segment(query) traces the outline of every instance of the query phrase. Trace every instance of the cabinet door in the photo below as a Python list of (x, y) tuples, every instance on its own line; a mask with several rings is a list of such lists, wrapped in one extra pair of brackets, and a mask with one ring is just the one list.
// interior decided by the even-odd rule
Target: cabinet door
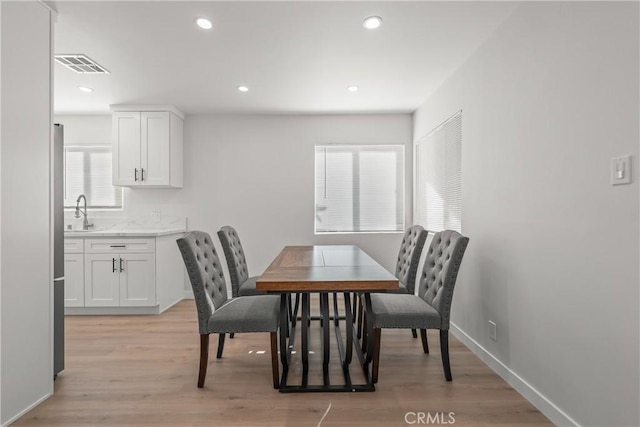
[(118, 112), (113, 114), (113, 126), (112, 130), (113, 140), (113, 160), (112, 158), (113, 172), (112, 177), (113, 185), (128, 186), (138, 186), (141, 182), (141, 113), (137, 112)]
[(141, 163), (143, 171), (142, 181), (142, 185), (157, 186), (166, 186), (170, 185), (171, 148), (170, 133), (170, 112), (143, 112), (141, 115), (142, 124), (141, 131)]
[(81, 253), (74, 253), (72, 254), (65, 254), (64, 257), (65, 280), (64, 295), (65, 307), (84, 307), (84, 255)]
[(85, 254), (85, 279), (84, 283), (85, 291), (85, 307), (107, 307), (119, 305), (119, 283), (118, 254)]
[(120, 273), (120, 306), (156, 306), (155, 261), (155, 254), (142, 253), (140, 254), (121, 254), (122, 266)]

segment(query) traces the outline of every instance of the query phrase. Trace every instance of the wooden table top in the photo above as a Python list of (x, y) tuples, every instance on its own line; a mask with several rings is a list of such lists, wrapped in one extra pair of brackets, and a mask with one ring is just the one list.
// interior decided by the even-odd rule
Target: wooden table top
[(350, 245), (341, 245), (337, 246), (288, 246), (283, 249), (271, 264), (257, 280), (256, 290), (301, 292), (308, 291), (373, 291), (397, 289), (399, 285), (397, 279), (389, 272), (358, 247)]

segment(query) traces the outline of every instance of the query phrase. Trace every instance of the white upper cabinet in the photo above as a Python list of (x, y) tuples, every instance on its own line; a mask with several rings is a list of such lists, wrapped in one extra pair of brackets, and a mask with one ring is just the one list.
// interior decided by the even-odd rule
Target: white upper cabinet
[(141, 149), (142, 155), (141, 170), (141, 174), (142, 183), (149, 185), (166, 185), (170, 180), (170, 170), (171, 160), (170, 152), (171, 148), (170, 127), (170, 113), (166, 112), (146, 112), (141, 114)]
[(113, 117), (113, 184), (117, 186), (124, 186), (140, 188), (183, 188), (183, 114), (173, 107), (169, 106), (154, 106), (112, 105)]
[(133, 186), (141, 184), (140, 178), (141, 160), (140, 136), (141, 132), (141, 118), (140, 113), (130, 112), (121, 112), (113, 114), (113, 158), (112, 162), (113, 168), (113, 184), (120, 186)]

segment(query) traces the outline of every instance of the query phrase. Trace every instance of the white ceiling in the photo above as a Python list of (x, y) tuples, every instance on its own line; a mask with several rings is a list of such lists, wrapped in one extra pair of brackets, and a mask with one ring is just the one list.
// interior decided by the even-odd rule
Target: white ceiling
[[(56, 113), (96, 113), (109, 111), (109, 103), (172, 104), (188, 114), (217, 112), (236, 113), (412, 112), (473, 53), (517, 5), (510, 2), (119, 2), (66, 2), (54, 3), (59, 13), (55, 31), (55, 53), (83, 53), (111, 71), (109, 75), (81, 75), (55, 63), (54, 109)], [(370, 32), (362, 27), (362, 20), (371, 15), (382, 16), (384, 23), (379, 29)], [(213, 21), (214, 29), (206, 32), (193, 25), (195, 16), (206, 16)], [(90, 86), (95, 92), (87, 94), (78, 90), (77, 85)], [(239, 84), (248, 85), (250, 92), (240, 93), (236, 89)], [(357, 94), (346, 91), (348, 85), (359, 85)]]

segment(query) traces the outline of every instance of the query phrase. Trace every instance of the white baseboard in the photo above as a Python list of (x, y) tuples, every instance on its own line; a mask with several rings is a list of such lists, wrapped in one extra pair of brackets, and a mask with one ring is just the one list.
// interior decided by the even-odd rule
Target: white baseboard
[(541, 393), (488, 351), (456, 325), (452, 322), (450, 330), (454, 336), (464, 344), (477, 356), (512, 387), (517, 391), (531, 403), (553, 423), (559, 426), (580, 426), (578, 423)]
[(155, 315), (159, 314), (159, 306), (151, 306), (147, 307), (65, 307), (65, 315)]
[(5, 422), (2, 426), (3, 427), (7, 426), (13, 423), (30, 411), (43, 402), (53, 395), (53, 393), (48, 393), (33, 403), (16, 415), (10, 419)]
[(183, 299), (194, 299), (193, 291), (186, 291), (185, 289)]

